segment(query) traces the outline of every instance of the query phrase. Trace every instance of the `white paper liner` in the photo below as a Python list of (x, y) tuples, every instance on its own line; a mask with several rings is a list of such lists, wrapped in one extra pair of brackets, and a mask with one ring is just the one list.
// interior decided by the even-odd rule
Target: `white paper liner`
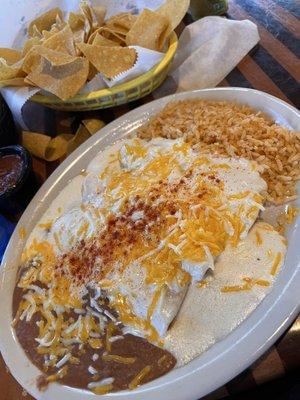
[(22, 111), (23, 107), (28, 100), (35, 94), (41, 90), (38, 88), (22, 87), (13, 89), (9, 87), (5, 88), (2, 88), (0, 92), (4, 98), (8, 106), (12, 112), (16, 125), (23, 130), (27, 130), (28, 126), (25, 123), (23, 118)]
[(84, 85), (84, 87), (77, 93), (81, 95), (90, 93), (101, 89), (107, 87), (107, 86), (101, 74), (99, 73), (95, 75), (94, 78)]

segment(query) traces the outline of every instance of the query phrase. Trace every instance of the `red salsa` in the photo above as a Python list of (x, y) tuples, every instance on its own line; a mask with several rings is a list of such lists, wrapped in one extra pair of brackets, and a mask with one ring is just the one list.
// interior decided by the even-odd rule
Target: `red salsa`
[(20, 178), (22, 172), (23, 166), (23, 162), (22, 158), (18, 155), (11, 154), (13, 155), (7, 155), (0, 157), (0, 195), (1, 195), (11, 188), (15, 186), (18, 182)]

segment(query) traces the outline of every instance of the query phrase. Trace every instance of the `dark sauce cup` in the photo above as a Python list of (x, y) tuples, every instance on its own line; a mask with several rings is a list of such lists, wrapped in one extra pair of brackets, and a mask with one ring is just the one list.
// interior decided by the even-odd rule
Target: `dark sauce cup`
[(0, 159), (6, 156), (18, 156), (22, 163), (20, 168), (18, 168), (18, 174), (15, 178), (14, 184), (9, 185), (0, 191), (0, 213), (1, 213), (10, 217), (14, 217), (23, 212), (38, 188), (37, 182), (32, 167), (32, 160), (28, 151), (23, 147), (19, 145), (11, 145), (13, 146), (0, 147)]

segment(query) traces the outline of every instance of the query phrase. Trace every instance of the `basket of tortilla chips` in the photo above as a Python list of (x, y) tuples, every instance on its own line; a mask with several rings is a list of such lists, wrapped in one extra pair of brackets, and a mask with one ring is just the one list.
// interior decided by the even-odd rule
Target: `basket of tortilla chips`
[(51, 9), (30, 22), (27, 31), (28, 37), (21, 51), (16, 49), (0, 48), (0, 87), (9, 86), (23, 86), (36, 87), (38, 91), (30, 100), (49, 107), (62, 110), (77, 111), (106, 108), (126, 103), (140, 98), (150, 93), (162, 83), (166, 76), (177, 48), (177, 37), (173, 30), (180, 22), (189, 5), (189, 0), (168, 0), (156, 10), (144, 9), (137, 15), (127, 12), (123, 12), (106, 18), (106, 8), (102, 6), (92, 6), (81, 0), (78, 12), (70, 12), (67, 16), (58, 8)]

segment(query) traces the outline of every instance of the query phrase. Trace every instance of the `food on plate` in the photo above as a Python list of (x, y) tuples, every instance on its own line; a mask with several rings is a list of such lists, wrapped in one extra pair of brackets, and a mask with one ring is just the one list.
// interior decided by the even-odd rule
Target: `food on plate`
[(200, 285), (191, 285), (188, 291), (183, 304), (175, 321), (165, 337), (164, 348), (170, 351), (175, 356), (178, 367), (184, 365), (198, 355), (202, 353), (222, 338), (228, 335), (246, 316), (250, 314), (261, 301), (272, 286), (283, 261), (286, 250), (286, 243), (283, 237), (269, 224), (260, 221), (255, 223), (246, 238), (240, 241), (237, 246), (227, 246), (216, 263), (213, 273), (205, 278)]
[[(265, 175), (263, 163), (253, 161), (251, 143), (261, 135), (266, 126), (275, 130), (275, 126), (263, 116), (243, 106), (194, 100), (170, 105), (138, 132), (148, 140), (135, 137), (120, 141), (97, 155), (82, 173), (70, 181), (66, 188), (60, 192), (29, 236), (23, 252), (13, 300), (15, 332), (28, 357), (43, 372), (37, 384), (42, 389), (54, 381), (90, 390), (97, 394), (135, 388), (187, 363), (234, 330), (256, 307), (271, 289), (284, 262), (288, 242), (273, 226), (261, 219), (276, 171), (272, 170), (273, 176)], [(229, 118), (233, 132), (246, 130), (248, 136), (234, 144), (238, 155), (226, 153)], [(299, 136), (277, 125), (281, 140), (299, 140)], [(287, 219), (291, 222), (297, 210), (290, 207)], [(264, 161), (268, 164), (270, 157), (266, 148)], [(220, 148), (213, 138), (213, 132), (219, 138)], [(249, 120), (256, 121), (254, 130)], [(293, 172), (298, 167), (292, 160)], [(293, 160), (294, 155), (284, 155)], [(201, 129), (207, 133), (201, 137)]]
[[(244, 203), (244, 209), (237, 208), (235, 189), (237, 171), (248, 175), (249, 164), (240, 160), (233, 161), (222, 158), (203, 158), (193, 154), (191, 148), (180, 141), (155, 140), (147, 144), (137, 140), (125, 142), (117, 153), (117, 159), (111, 160), (104, 169), (88, 173), (82, 183), (82, 199), (80, 205), (75, 206), (54, 221), (41, 228), (46, 230), (43, 241), (34, 236), (23, 255), (25, 271), (18, 284), (19, 289), (25, 289), (29, 304), (23, 302), (16, 315), (17, 333), (21, 342), (33, 338), (39, 343), (37, 351), (46, 355), (46, 365), (51, 360), (53, 365), (61, 367), (65, 364), (59, 361), (73, 359), (79, 350), (75, 346), (87, 343), (93, 353), (100, 347), (101, 360), (109, 364), (113, 361), (132, 365), (132, 369), (128, 366), (127, 382), (122, 371), (123, 382), (119, 382), (113, 370), (109, 370), (110, 376), (101, 376), (102, 379), (114, 379), (114, 389), (129, 387), (136, 373), (135, 357), (128, 348), (124, 361), (124, 353), (110, 353), (106, 343), (109, 329), (113, 329), (121, 337), (123, 352), (126, 347), (127, 340), (136, 341), (136, 334), (158, 345), (177, 313), (190, 282), (200, 282), (208, 269), (213, 268), (214, 260), (230, 240), (234, 243), (240, 238), (242, 224), (245, 233), (253, 223), (261, 205), (265, 183), (254, 170), (247, 184), (239, 185), (244, 195), (237, 201)], [(42, 327), (35, 338), (30, 331), (24, 335), (22, 329), (30, 328), (30, 321), (41, 312), (40, 319), (34, 321)], [(94, 279), (102, 281), (106, 304), (98, 304), (101, 294), (93, 284)], [(211, 208), (213, 214), (204, 219), (205, 210), (197, 207), (200, 198)], [(151, 365), (141, 365), (153, 368), (152, 377), (159, 376), (163, 371), (154, 367), (158, 360), (154, 358)], [(165, 358), (169, 367), (174, 366), (174, 361), (168, 352), (157, 354)], [(43, 322), (46, 315), (53, 321), (53, 330)], [(43, 306), (47, 298), (54, 305), (53, 310)], [(90, 373), (86, 364), (85, 381), (88, 388)], [(18, 318), (29, 323), (18, 330)], [(53, 340), (57, 329), (61, 330), (53, 347)], [(86, 306), (83, 298), (88, 295), (90, 304)], [(196, 246), (197, 232), (202, 245)], [(75, 312), (75, 317), (66, 319), (71, 311)], [(60, 322), (52, 319), (60, 312)], [(106, 324), (106, 314), (112, 321)], [(144, 349), (152, 354), (149, 345)], [(222, 222), (222, 218), (226, 218), (226, 227)], [(40, 267), (32, 264), (33, 258)], [(116, 324), (117, 317), (121, 325)], [(142, 172), (144, 179), (139, 178)]]
[(261, 112), (247, 106), (226, 102), (220, 102), (192, 99), (188, 100), (170, 103), (147, 124), (139, 130), (139, 137), (149, 139), (155, 136), (175, 139), (182, 137), (201, 151), (223, 155), (243, 157), (256, 162), (263, 167), (262, 176), (268, 184), (267, 200), (272, 203), (281, 204), (287, 201), (291, 201), (297, 199), (296, 185), (300, 175), (300, 133), (291, 131), (273, 121)]
[(135, 48), (129, 46), (138, 46), (153, 50), (165, 51), (167, 41), (172, 31), (178, 25), (188, 9), (189, 1), (169, 0), (158, 10), (143, 9), (139, 15), (134, 15), (128, 12), (123, 12), (106, 18), (106, 8), (99, 5), (92, 6), (86, 1), (80, 1), (80, 12), (70, 12), (67, 16), (57, 7), (47, 11), (30, 22), (27, 31), (28, 37), (23, 45), (23, 49), (0, 48), (0, 87), (7, 86), (34, 86), (44, 90), (58, 97), (62, 100), (67, 100), (73, 97), (100, 72), (101, 77), (110, 80), (133, 67), (137, 59), (137, 52)]

